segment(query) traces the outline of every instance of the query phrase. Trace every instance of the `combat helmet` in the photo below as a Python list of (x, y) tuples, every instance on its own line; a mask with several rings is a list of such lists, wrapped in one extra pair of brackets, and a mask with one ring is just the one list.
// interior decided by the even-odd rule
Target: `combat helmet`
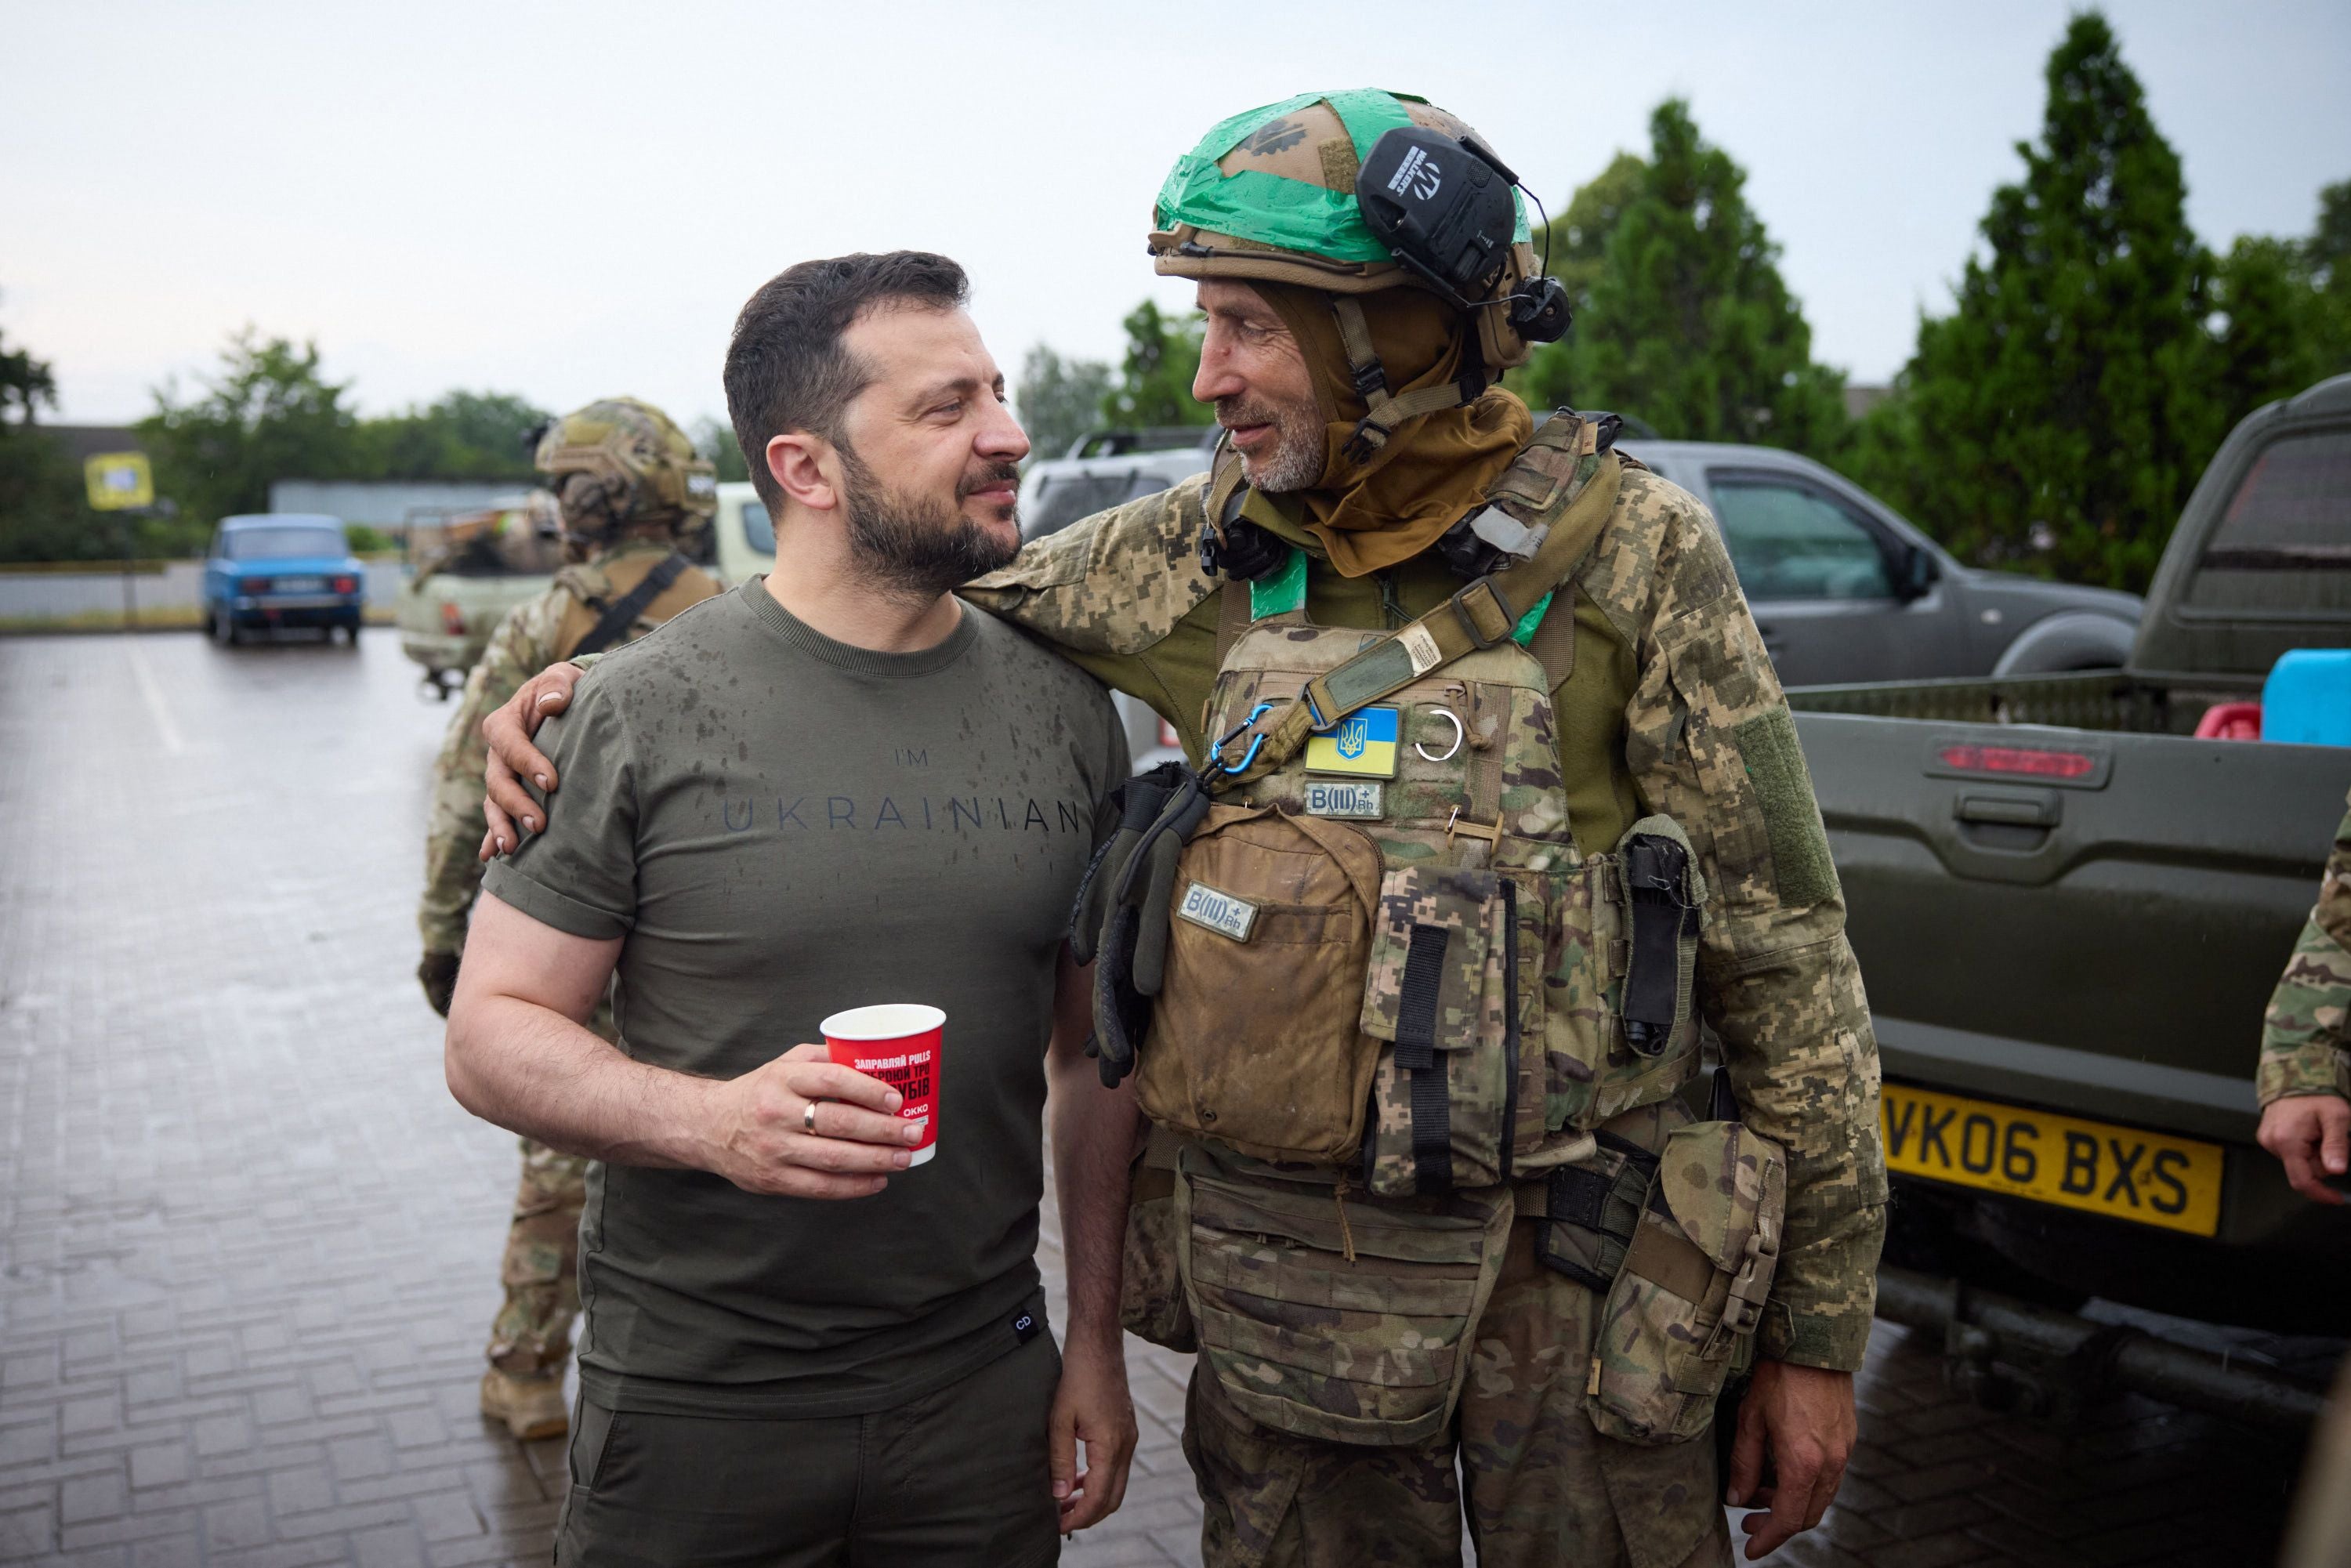
[(576, 544), (607, 543), (625, 528), (666, 522), (681, 542), (705, 528), (716, 509), (716, 469), (697, 455), (688, 436), (659, 409), (633, 398), (601, 399), (549, 423), (538, 434), (534, 458), (559, 500), (564, 535)]
[[(1562, 337), (1570, 321), (1565, 290), (1538, 270), (1518, 178), (1460, 119), (1416, 97), (1375, 89), (1306, 93), (1219, 121), (1170, 172), (1156, 199), (1149, 248), (1161, 275), (1269, 280), (1330, 292), (1356, 385), (1369, 402), (1379, 439), (1406, 418), (1473, 399), (1493, 373), (1525, 362), (1535, 345)], [(1473, 384), (1431, 390), (1392, 400), (1356, 297), (1397, 287), (1422, 289), (1447, 301), (1475, 321)]]

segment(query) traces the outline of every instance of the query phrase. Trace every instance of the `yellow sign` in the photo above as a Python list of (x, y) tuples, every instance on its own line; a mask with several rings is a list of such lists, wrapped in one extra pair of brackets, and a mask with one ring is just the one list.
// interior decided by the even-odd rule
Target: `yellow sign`
[(2207, 1237), (2216, 1234), (2224, 1162), (2221, 1147), (2199, 1141), (1888, 1083), (1881, 1091), (1882, 1131), (1887, 1167), (1895, 1171)]
[(149, 461), (142, 453), (99, 454), (89, 458), (85, 465), (87, 492), (89, 505), (95, 509), (107, 510), (142, 508), (152, 505), (154, 498)]

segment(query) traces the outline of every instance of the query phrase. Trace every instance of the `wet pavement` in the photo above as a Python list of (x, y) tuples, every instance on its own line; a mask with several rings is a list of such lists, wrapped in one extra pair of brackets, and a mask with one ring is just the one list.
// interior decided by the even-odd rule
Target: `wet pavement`
[[(123, 1564), (544, 1563), (564, 1473), (560, 1443), (515, 1444), (473, 1408), (515, 1162), (513, 1139), (459, 1110), (443, 1086), (438, 1029), (412, 977), (425, 776), (447, 709), (421, 700), (392, 638), (373, 631), (358, 650), (311, 643), (219, 651), (193, 636), (0, 638), (0, 1561)], [(2064, 1429), (1989, 1416), (1944, 1389), (1934, 1343), (1881, 1323), (1861, 1384), (1862, 1446), (1828, 1524), (1771, 1560), (1789, 1564), (2262, 1563), (2272, 1561), (2297, 1460), (2293, 1444), (2136, 1400), (2113, 1401)], [(1196, 1563), (1197, 1503), (1177, 1445), (1186, 1359), (1129, 1342), (1142, 1442), (1125, 1510), (1065, 1554), (1079, 1568)], [(1043, 1268), (1057, 1288), (1061, 1260), (1049, 1226)]]

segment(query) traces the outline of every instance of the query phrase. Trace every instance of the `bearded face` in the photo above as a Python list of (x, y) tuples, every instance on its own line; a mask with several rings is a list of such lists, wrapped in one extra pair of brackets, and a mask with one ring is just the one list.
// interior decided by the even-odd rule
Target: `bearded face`
[(1217, 423), (1228, 429), (1269, 424), (1274, 432), (1274, 442), (1259, 455), (1240, 454), (1243, 476), (1253, 488), (1267, 494), (1290, 493), (1310, 487), (1320, 477), (1325, 461), (1324, 433), (1320, 413), (1311, 394), (1299, 401), (1280, 401), (1260, 391), (1254, 391), (1216, 401)]
[(959, 585), (1009, 564), (1020, 547), (1014, 507), (1005, 505), (985, 522), (967, 516), (965, 505), (974, 493), (1018, 482), (1017, 463), (977, 459), (963, 474), (952, 496), (925, 497), (909, 495), (887, 486), (845, 442), (835, 445), (843, 465), (843, 508), (847, 539), (854, 560), (881, 593), (911, 604), (927, 604)]

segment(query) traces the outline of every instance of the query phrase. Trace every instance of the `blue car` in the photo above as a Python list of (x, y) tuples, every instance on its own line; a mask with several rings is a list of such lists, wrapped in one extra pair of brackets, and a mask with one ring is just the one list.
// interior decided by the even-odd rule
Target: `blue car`
[(365, 600), (366, 569), (350, 550), (342, 522), (334, 517), (296, 514), (259, 514), (223, 518), (213, 540), (204, 576), (204, 610), (206, 632), (225, 647), (243, 642), (249, 632), (288, 627), (342, 629), (355, 647), (359, 639)]

